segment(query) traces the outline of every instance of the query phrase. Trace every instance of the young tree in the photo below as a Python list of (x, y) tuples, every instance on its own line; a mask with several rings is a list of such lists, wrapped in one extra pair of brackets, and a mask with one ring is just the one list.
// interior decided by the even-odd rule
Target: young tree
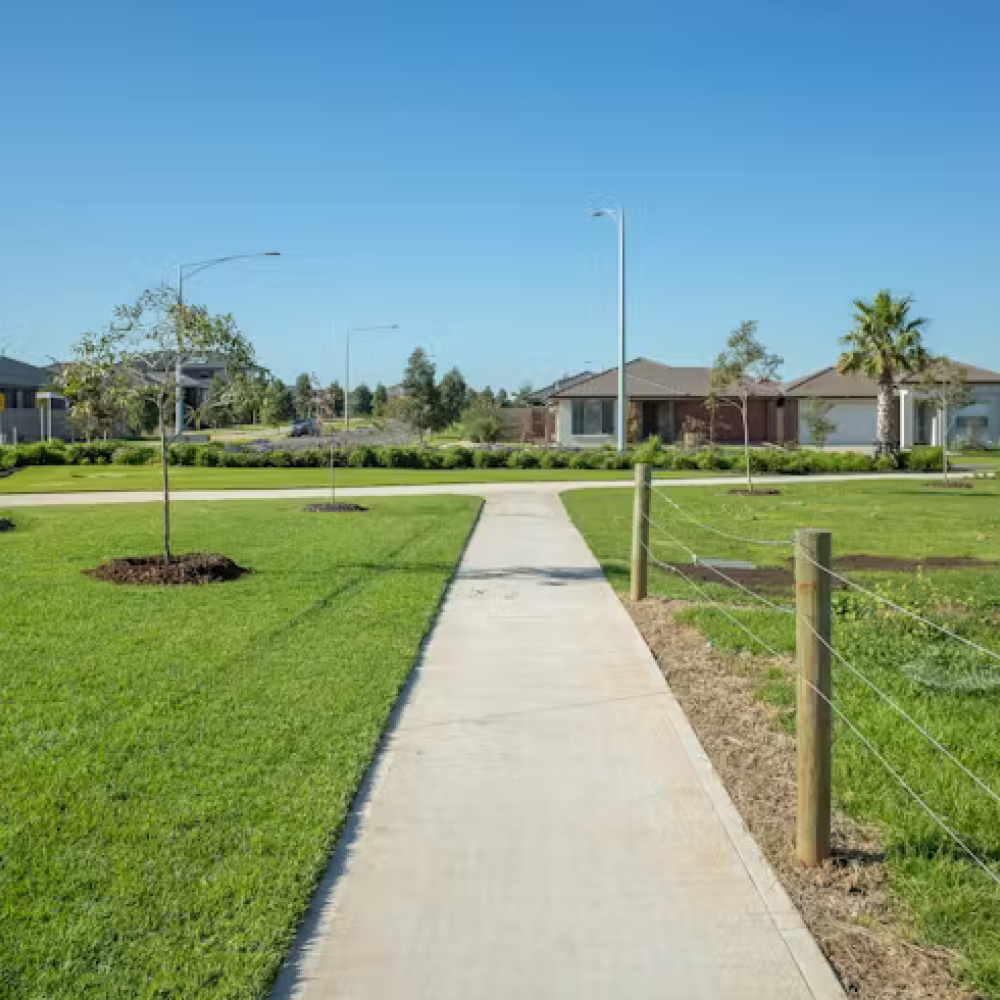
[(179, 306), (176, 290), (165, 286), (145, 291), (133, 305), (118, 306), (108, 330), (102, 334), (86, 333), (77, 344), (66, 377), (60, 376), (61, 390), (73, 403), (79, 387), (74, 371), (103, 375), (108, 395), (120, 407), (152, 404), (156, 409), (160, 440), (163, 506), (163, 551), (165, 564), (172, 563), (170, 536), (169, 446), (183, 434), (186, 425), (218, 404), (210, 391), (198, 407), (190, 407), (184, 423), (168, 436), (167, 423), (172, 418), (177, 387), (177, 371), (196, 358), (211, 354), (222, 359), (229, 374), (247, 370), (253, 363), (253, 347), (240, 331), (231, 315), (210, 316), (203, 306)]
[(452, 368), (441, 380), (440, 387), (442, 417), (445, 427), (459, 420), (467, 404), (468, 386), (460, 371), (456, 368)]
[(499, 388), (496, 393), (496, 402), (501, 407), (509, 405), (509, 399), (507, 391), (503, 388)]
[(295, 401), (292, 391), (285, 385), (281, 379), (275, 378), (268, 386), (265, 392), (261, 414), (262, 422), (272, 426), (278, 426), (285, 421), (293, 418), (295, 414)]
[(422, 349), (418, 347), (412, 352), (405, 370), (402, 383), (409, 408), (409, 417), (407, 422), (417, 430), (422, 441), (426, 432), (436, 430), (444, 426), (440, 391), (435, 380), (435, 367)]
[(73, 405), (68, 418), (71, 426), (88, 441), (95, 437), (105, 436), (114, 430), (124, 413), (131, 427), (141, 423), (142, 406), (140, 400), (129, 404), (116, 381), (108, 377), (104, 356), (105, 348), (101, 335), (87, 333), (81, 339), (73, 358), (54, 379), (55, 386)]
[(842, 373), (861, 372), (878, 383), (876, 452), (880, 455), (894, 455), (899, 449), (898, 408), (895, 404), (897, 381), (903, 376), (922, 372), (928, 362), (928, 354), (922, 343), (922, 331), (927, 322), (925, 318), (909, 318), (912, 296), (894, 300), (888, 290), (880, 290), (872, 302), (855, 299), (854, 328), (840, 339), (846, 348), (839, 358), (838, 368)]
[(356, 416), (367, 416), (372, 414), (372, 393), (368, 386), (364, 383), (360, 383), (351, 391), (351, 413)]
[(314, 386), (312, 378), (308, 373), (301, 373), (296, 380), (293, 392), (295, 415), (301, 419), (306, 419), (313, 415), (314, 409)]
[(784, 359), (767, 351), (756, 335), (758, 325), (756, 321), (743, 321), (729, 336), (725, 349), (717, 357), (711, 373), (711, 395), (719, 400), (719, 405), (729, 405), (738, 409), (742, 417), (748, 491), (753, 492), (750, 449), (749, 416), (751, 398), (774, 393), (777, 389), (777, 377)]
[(966, 380), (967, 373), (965, 369), (955, 364), (945, 356), (939, 356), (928, 360), (918, 384), (931, 404), (939, 415), (940, 434), (943, 456), (943, 481), (948, 482), (948, 448), (951, 414), (975, 402), (974, 392)]
[(480, 396), (465, 410), (462, 419), (462, 433), (468, 440), (478, 443), (491, 443), (500, 440), (504, 426), (503, 421), (502, 408), (493, 400)]
[(803, 408), (802, 417), (810, 436), (811, 442), (821, 449), (825, 447), (829, 437), (838, 427), (829, 417), (833, 407), (833, 402), (816, 397), (812, 397)]
[(377, 384), (373, 393), (372, 404), (373, 414), (380, 418), (384, 416), (389, 399), (387, 390), (383, 383)]

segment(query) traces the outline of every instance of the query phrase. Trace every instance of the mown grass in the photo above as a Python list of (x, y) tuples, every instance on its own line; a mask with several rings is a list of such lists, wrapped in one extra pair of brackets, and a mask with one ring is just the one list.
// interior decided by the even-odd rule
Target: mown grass
[[(783, 486), (781, 496), (744, 498), (696, 487), (665, 492), (692, 516), (725, 531), (760, 539), (787, 539), (796, 527), (820, 527), (832, 530), (835, 555), (865, 553), (908, 556), (959, 555), (1000, 559), (1000, 485), (977, 483), (975, 490), (943, 491), (908, 482), (854, 483)], [(964, 976), (983, 996), (1000, 997), (1000, 890), (923, 811), (846, 727), (837, 724), (834, 789), (839, 804), (858, 819), (877, 824), (884, 831), (891, 882), (912, 921), (912, 932), (921, 941), (958, 952)], [(834, 643), (838, 650), (992, 787), (1000, 792), (1000, 664), (854, 592), (834, 595)], [(996, 874), (1000, 876), (1000, 807), (843, 665), (833, 661), (835, 703)], [(1000, 651), (1000, 567), (924, 570), (917, 572), (849, 572), (849, 576), (995, 650)], [(779, 653), (794, 652), (794, 617), (767, 608), (723, 585), (703, 584), (701, 593), (679, 577), (652, 568), (650, 591), (696, 602), (685, 614), (717, 646), (746, 655), (765, 651), (706, 598), (724, 603), (728, 611)], [(631, 492), (605, 489), (564, 495), (571, 514), (617, 588), (627, 585)], [(650, 517), (700, 555), (750, 560), (759, 565), (781, 563), (790, 553), (783, 548), (730, 542), (686, 520), (655, 494)], [(791, 669), (770, 669), (757, 694), (779, 707), (781, 726), (794, 729), (794, 676)], [(664, 562), (690, 562), (690, 555), (651, 527), (651, 550)], [(794, 601), (789, 590), (767, 594), (783, 604)]]
[[(439, 470), (357, 468), (336, 469), (337, 487), (370, 486), (427, 485), (461, 483), (631, 480), (632, 470), (517, 469), (500, 468)], [(126, 491), (154, 491), (161, 488), (160, 468), (152, 466), (28, 466), (0, 480), (0, 494)], [(173, 490), (260, 489), (330, 486), (330, 471), (318, 468), (270, 468), (250, 469), (177, 466), (170, 469), (170, 485)], [(657, 478), (688, 478), (718, 474), (696, 470), (657, 472)]]
[(238, 581), (204, 587), (120, 588), (84, 577), (81, 571), (111, 557), (157, 551), (157, 518), (148, 507), (2, 511), (16, 521), (16, 530), (0, 535), (0, 775), (0, 996), (14, 998), (262, 998), (283, 957), (472, 525), (480, 501), (471, 498), (425, 497), (375, 500), (366, 515), (305, 514), (301, 501), (190, 502), (175, 510), (176, 551), (218, 551), (255, 570)]

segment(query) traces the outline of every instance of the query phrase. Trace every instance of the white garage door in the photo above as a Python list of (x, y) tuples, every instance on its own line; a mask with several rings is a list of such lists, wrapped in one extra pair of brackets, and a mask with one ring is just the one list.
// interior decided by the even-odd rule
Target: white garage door
[[(834, 404), (827, 418), (837, 427), (829, 436), (827, 444), (832, 445), (859, 445), (870, 446), (876, 437), (877, 421), (875, 401), (839, 401)], [(799, 402), (800, 416), (799, 439), (804, 445), (812, 443), (803, 414), (808, 401), (803, 399)]]

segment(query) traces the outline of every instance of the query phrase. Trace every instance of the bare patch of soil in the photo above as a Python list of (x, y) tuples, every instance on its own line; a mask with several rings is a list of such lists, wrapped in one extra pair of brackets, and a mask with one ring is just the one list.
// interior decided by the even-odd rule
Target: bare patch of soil
[(924, 484), (927, 486), (935, 488), (956, 489), (973, 489), (973, 484), (965, 481), (935, 481)]
[(317, 503), (308, 505), (303, 509), (308, 512), (365, 512), (369, 509), (359, 504), (349, 503)]
[(754, 692), (774, 667), (792, 672), (791, 662), (784, 658), (738, 658), (706, 648), (705, 638), (695, 629), (674, 623), (673, 612), (687, 606), (685, 602), (650, 599), (635, 603), (624, 600), (739, 811), (843, 983), (848, 996), (862, 1000), (975, 1000), (955, 979), (952, 954), (921, 948), (912, 942), (905, 914), (889, 893), (879, 833), (836, 813), (833, 825), (834, 857), (816, 870), (802, 867), (795, 858), (796, 761), (794, 740), (776, 727), (781, 711), (754, 698)]
[(5, 518), (0, 517), (0, 532), (9, 531), (15, 529), (15, 524), (12, 520)]
[[(686, 563), (669, 563), (670, 566), (686, 579), (701, 583), (712, 583), (735, 587), (738, 583), (751, 588), (755, 586), (765, 589), (785, 589), (794, 586), (794, 574), (787, 569), (777, 566), (765, 566), (752, 569), (726, 567), (717, 572), (708, 566)], [(720, 573), (724, 573), (732, 582), (727, 581)]]
[(124, 557), (85, 571), (86, 575), (108, 582), (125, 585), (145, 584), (200, 585), (234, 580), (252, 571), (237, 564), (225, 556), (209, 553), (191, 553), (175, 556), (170, 564), (166, 564), (161, 556), (135, 557)]
[(728, 495), (758, 496), (769, 496), (780, 495), (780, 490), (772, 488), (755, 488), (751, 490), (746, 488), (735, 488), (727, 491)]

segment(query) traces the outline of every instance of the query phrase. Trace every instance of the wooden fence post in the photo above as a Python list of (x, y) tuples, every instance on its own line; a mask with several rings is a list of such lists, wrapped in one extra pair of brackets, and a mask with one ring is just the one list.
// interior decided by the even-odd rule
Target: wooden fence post
[(647, 463), (636, 463), (634, 468), (635, 478), (633, 519), (631, 578), (631, 598), (635, 601), (645, 598), (648, 592), (648, 561), (647, 550), (649, 534), (648, 518), (650, 502), (651, 478), (651, 466)]
[(796, 839), (798, 859), (807, 866), (817, 866), (830, 856), (831, 796), (831, 710), (828, 700), (831, 696), (830, 656), (831, 622), (831, 579), (828, 571), (831, 567), (831, 534), (827, 531), (800, 528), (796, 535), (796, 613), (797, 721), (797, 820)]

